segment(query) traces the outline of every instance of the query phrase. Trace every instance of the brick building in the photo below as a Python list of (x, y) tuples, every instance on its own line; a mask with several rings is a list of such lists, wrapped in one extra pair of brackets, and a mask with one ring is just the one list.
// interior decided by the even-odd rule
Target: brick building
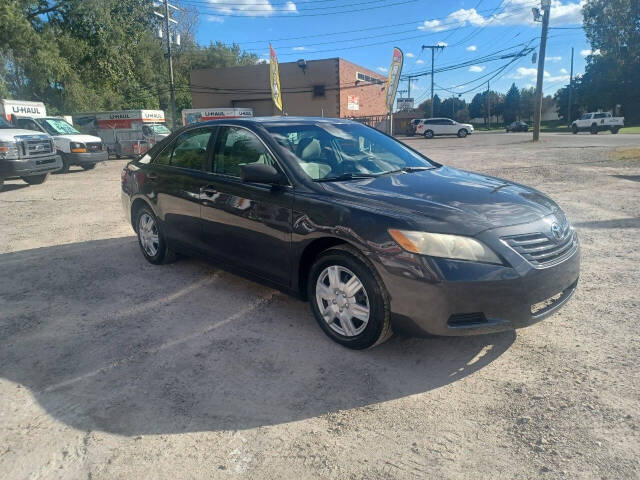
[[(381, 115), (386, 114), (385, 101), (385, 91), (386, 77), (340, 58), (280, 63), (279, 68), (284, 110), (289, 115), (339, 117), (339, 118)], [(281, 114), (273, 104), (270, 93), (268, 63), (248, 66), (193, 70), (191, 74), (191, 87), (193, 108), (253, 107), (255, 117)]]

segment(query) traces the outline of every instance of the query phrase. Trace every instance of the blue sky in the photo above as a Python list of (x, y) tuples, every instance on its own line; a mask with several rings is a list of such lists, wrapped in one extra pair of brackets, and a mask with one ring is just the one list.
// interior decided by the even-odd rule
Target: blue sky
[[(538, 48), (541, 23), (533, 23), (531, 8), (539, 5), (539, 0), (348, 0), (181, 0), (182, 4), (197, 8), (200, 13), (197, 41), (202, 44), (218, 40), (227, 43), (238, 43), (242, 48), (268, 59), (268, 42), (272, 42), (280, 62), (333, 57), (337, 56), (385, 74), (390, 62), (393, 46), (399, 46), (405, 54), (403, 74), (419, 72), (430, 68), (431, 54), (427, 49), (421, 54), (421, 44), (447, 44), (446, 48), (436, 54), (436, 68), (463, 62), (472, 62), (464, 68), (436, 74), (437, 92), (441, 98), (453, 95), (448, 91), (461, 92), (475, 89), (462, 95), (467, 100), (484, 88), (491, 73), (507, 63), (507, 59), (483, 63), (473, 61), (502, 49), (506, 53), (516, 52), (527, 46)], [(547, 49), (545, 69), (545, 94), (552, 94), (569, 81), (571, 47), (575, 47), (574, 72), (582, 74), (590, 47), (580, 26), (582, 21), (581, 6), (584, 0), (552, 0), (550, 33)], [(505, 92), (514, 81), (519, 87), (534, 86), (536, 68), (529, 54), (510, 65), (491, 81), (491, 89)], [(418, 102), (429, 97), (430, 79), (426, 76), (412, 81), (412, 95)], [(399, 88), (407, 89), (406, 80)]]

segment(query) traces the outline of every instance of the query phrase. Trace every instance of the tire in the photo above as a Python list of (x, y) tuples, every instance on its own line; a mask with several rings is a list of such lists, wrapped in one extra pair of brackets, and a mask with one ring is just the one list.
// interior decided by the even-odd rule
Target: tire
[(460, 138), (465, 138), (468, 134), (467, 130), (465, 129), (461, 129), (457, 132), (457, 136)]
[(598, 126), (596, 124), (592, 124), (590, 128), (590, 133), (593, 134), (598, 134)]
[(618, 134), (619, 130), (619, 127), (614, 127), (611, 129), (611, 133), (614, 134)]
[(60, 174), (69, 172), (70, 165), (69, 165), (68, 161), (65, 160), (64, 155), (60, 152), (57, 153), (60, 155), (62, 162), (62, 168), (59, 170), (54, 173), (56, 173)]
[(504, 130), (507, 132), (505, 133), (509, 133), (510, 130), (508, 128)]
[[(146, 260), (153, 264), (157, 265), (172, 262), (175, 258), (175, 256), (168, 246), (160, 229), (157, 218), (149, 207), (142, 207), (137, 212), (135, 219), (134, 228), (138, 238), (138, 242), (142, 253)], [(152, 221), (151, 226), (146, 222)]]
[(429, 139), (433, 138), (434, 136), (434, 132), (431, 130), (426, 130), (423, 135), (424, 135), (424, 138)]
[(85, 164), (81, 166), (85, 171), (94, 169), (96, 165), (97, 164)]
[(21, 179), (30, 185), (38, 185), (42, 184), (47, 180), (48, 176), (48, 174), (44, 174), (40, 175), (26, 177), (24, 177)]
[(578, 125), (573, 124), (571, 128), (573, 134), (577, 134), (579, 130), (577, 126)]
[(0, 178), (0, 191), (2, 191), (4, 187), (4, 179)]
[[(341, 245), (322, 252), (317, 258), (312, 266), (309, 274), (307, 291), (313, 313), (322, 330), (334, 341), (350, 349), (364, 349), (379, 345), (391, 337), (393, 333), (390, 321), (390, 303), (388, 295), (380, 278), (374, 268), (357, 250), (349, 246)], [(360, 281), (359, 288), (357, 283), (351, 286), (353, 293), (350, 297), (347, 286), (353, 277)], [(344, 294), (337, 294), (335, 289), (330, 288), (332, 283)], [(327, 320), (320, 311), (321, 304), (327, 314)], [(354, 314), (349, 320), (346, 316), (350, 311)], [(327, 287), (323, 295), (321, 286)]]

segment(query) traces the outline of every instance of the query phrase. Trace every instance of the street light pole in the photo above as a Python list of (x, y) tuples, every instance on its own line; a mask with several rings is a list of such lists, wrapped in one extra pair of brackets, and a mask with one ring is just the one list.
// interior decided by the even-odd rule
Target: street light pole
[(538, 64), (536, 91), (534, 114), (533, 142), (539, 142), (542, 104), (543, 86), (544, 69), (548, 31), (550, 12), (550, 0), (542, 0), (541, 5), (543, 10), (542, 27)]
[(567, 120), (569, 125), (571, 125), (572, 119), (571, 121), (572, 99), (572, 85), (573, 79), (574, 57), (574, 49), (572, 46), (571, 53), (571, 59), (570, 76), (570, 80), (568, 96), (568, 115)]
[(421, 50), (427, 49), (431, 49), (432, 56), (431, 67), (431, 100), (430, 117), (434, 117), (434, 68), (435, 50), (443, 50), (445, 47), (445, 45), (423, 45)]

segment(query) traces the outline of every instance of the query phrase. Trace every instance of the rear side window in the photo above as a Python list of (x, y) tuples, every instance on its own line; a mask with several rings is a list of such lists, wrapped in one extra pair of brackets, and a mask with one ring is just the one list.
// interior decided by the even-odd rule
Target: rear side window
[(605, 118), (607, 115), (603, 113), (599, 113), (594, 115), (594, 118), (600, 119), (601, 118)]
[(213, 129), (207, 128), (188, 131), (179, 136), (174, 145), (170, 161), (171, 166), (196, 170), (204, 170), (207, 154), (208, 145)]

